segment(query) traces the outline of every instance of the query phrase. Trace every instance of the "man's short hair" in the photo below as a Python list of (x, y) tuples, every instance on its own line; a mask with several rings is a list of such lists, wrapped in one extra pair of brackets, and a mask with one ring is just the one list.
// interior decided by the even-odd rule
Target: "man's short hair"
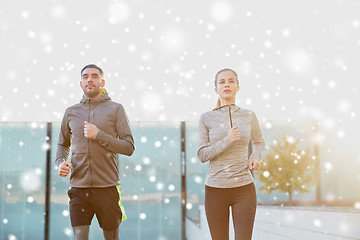
[(81, 73), (81, 77), (83, 72), (83, 71), (88, 68), (94, 68), (98, 70), (99, 70), (101, 78), (102, 79), (104, 79), (104, 73), (102, 69), (98, 66), (95, 64), (90, 64), (86, 65), (86, 66), (82, 68)]

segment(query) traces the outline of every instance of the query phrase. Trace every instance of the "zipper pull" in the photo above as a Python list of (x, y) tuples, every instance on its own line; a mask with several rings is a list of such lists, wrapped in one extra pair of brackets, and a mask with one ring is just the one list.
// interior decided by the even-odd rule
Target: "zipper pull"
[(230, 125), (232, 129), (233, 127), (232, 121), (231, 110), (231, 105), (229, 105), (229, 111)]

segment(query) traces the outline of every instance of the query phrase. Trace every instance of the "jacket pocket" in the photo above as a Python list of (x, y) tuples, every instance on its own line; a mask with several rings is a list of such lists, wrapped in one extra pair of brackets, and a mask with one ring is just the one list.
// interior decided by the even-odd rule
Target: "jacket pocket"
[(82, 176), (87, 171), (88, 167), (88, 165), (87, 154), (83, 153), (72, 153), (71, 160), (72, 166), (73, 164), (72, 177), (79, 174)]

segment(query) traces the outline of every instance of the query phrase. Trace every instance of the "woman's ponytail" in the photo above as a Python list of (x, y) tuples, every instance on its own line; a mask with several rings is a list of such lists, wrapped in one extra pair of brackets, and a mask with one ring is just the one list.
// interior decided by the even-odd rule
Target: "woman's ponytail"
[(219, 96), (216, 104), (216, 108), (221, 106), (221, 101)]

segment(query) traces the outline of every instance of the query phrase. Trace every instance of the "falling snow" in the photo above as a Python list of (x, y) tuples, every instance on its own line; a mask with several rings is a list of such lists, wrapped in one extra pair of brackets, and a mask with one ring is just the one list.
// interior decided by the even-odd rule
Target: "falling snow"
[[(0, 29), (3, 37), (2, 51), (4, 55), (12, 56), (2, 63), (5, 70), (2, 77), (8, 81), (8, 87), (1, 91), (0, 99), (15, 99), (1, 104), (0, 118), (4, 121), (60, 121), (65, 108), (77, 102), (81, 96), (81, 90), (77, 83), (81, 67), (90, 62), (98, 63), (104, 68), (106, 75), (106, 85), (115, 101), (121, 102), (129, 113), (130, 120), (197, 120), (200, 115), (191, 113), (205, 111), (213, 107), (217, 97), (213, 90), (212, 80), (217, 70), (226, 67), (234, 68), (238, 72), (241, 86), (237, 103), (242, 106), (249, 107), (267, 119), (316, 119), (324, 123), (333, 121), (332, 129), (344, 124), (335, 121), (344, 114), (351, 114), (356, 119), (357, 110), (353, 102), (359, 99), (359, 81), (356, 82), (358, 55), (352, 54), (359, 49), (359, 19), (345, 11), (339, 13), (342, 21), (334, 22), (330, 11), (321, 11), (322, 24), (310, 24), (317, 21), (317, 4), (308, 8), (302, 3), (295, 3), (288, 10), (295, 15), (310, 12), (309, 21), (300, 23), (291, 18), (280, 26), (271, 11), (260, 11), (250, 3), (241, 6), (234, 2), (218, 1), (200, 6), (203, 11), (189, 11), (180, 6), (166, 7), (160, 3), (154, 5), (143, 1), (137, 2), (113, 1), (100, 7), (102, 14), (94, 14), (91, 18), (74, 15), (75, 5), (54, 2), (48, 6), (48, 15), (41, 14), (38, 8), (29, 6), (19, 8), (13, 12), (2, 9), (1, 13), (9, 22), (3, 22)], [(296, 93), (278, 92), (275, 88), (300, 90)], [(21, 17), (15, 26), (9, 23), (16, 15)], [(329, 4), (328, 9), (339, 9), (335, 1)], [(100, 29), (108, 33), (94, 38)], [(344, 139), (347, 131), (343, 130), (337, 136)], [(49, 23), (48, 27), (37, 24), (45, 21)], [(232, 36), (224, 42), (222, 37), (226, 35)], [(18, 30), (10, 35), (10, 28)], [(280, 7), (273, 3), (274, 10)], [(349, 2), (348, 9), (354, 9)], [(27, 20), (34, 24), (26, 25)], [(94, 6), (91, 11), (99, 10)]]
[[(79, 4), (54, 1), (44, 4), (43, 11), (36, 5), (18, 6), (10, 3), (0, 7), (1, 54), (8, 57), (1, 59), (3, 82), (7, 83), (0, 91), (0, 122), (28, 122), (31, 130), (45, 129), (43, 122), (60, 121), (66, 108), (79, 102), (82, 94), (79, 84), (79, 71), (85, 64), (96, 63), (103, 67), (105, 74), (106, 86), (111, 98), (124, 106), (130, 121), (197, 121), (201, 113), (213, 109), (217, 100), (213, 80), (217, 71), (226, 67), (232, 68), (238, 73), (240, 85), (236, 103), (242, 107), (251, 109), (256, 112), (265, 134), (279, 130), (276, 120), (285, 121), (290, 125), (299, 120), (315, 121), (321, 132), (312, 139), (321, 149), (320, 157), (323, 179), (335, 186), (334, 179), (342, 182), (341, 186), (360, 186), (360, 156), (354, 149), (358, 149), (359, 123), (359, 79), (360, 21), (357, 15), (360, 6), (350, 1), (320, 1), (311, 5), (298, 1), (292, 1), (283, 17), (288, 20), (280, 23), (275, 9), (282, 9), (285, 1), (274, 2), (261, 8), (254, 4), (219, 0), (207, 3), (192, 3), (191, 10), (181, 3), (152, 3), (144, 1), (111, 1), (102, 5), (88, 6), (88, 14), (78, 14), (83, 7)], [(122, 180), (126, 181), (132, 171), (144, 177), (148, 185), (157, 191), (174, 193), (179, 190), (177, 185), (159, 177), (153, 165), (160, 160), (145, 152), (135, 164), (127, 164), (124, 168), (128, 171)], [(41, 190), (44, 176), (43, 169), (33, 166), (20, 174), (18, 181), (21, 189), (27, 194), (22, 197), (28, 206), (38, 202), (37, 193)], [(175, 140), (171, 136), (160, 135), (155, 140), (143, 133), (136, 144), (153, 148), (160, 153), (174, 145)], [(31, 138), (18, 139), (15, 144), (18, 151), (47, 151), (51, 145), (44, 143), (31, 149)], [(333, 201), (347, 197), (338, 194), (349, 189), (323, 188), (323, 200)], [(189, 178), (196, 186), (203, 186), (205, 176), (198, 173)], [(5, 182), (3, 191), (10, 195), (17, 190), (15, 182)], [(189, 157), (189, 165), (197, 167), (198, 160), (195, 154)], [(311, 223), (317, 228), (321, 228), (326, 222), (316, 218)], [(139, 193), (129, 193), (133, 201), (141, 201), (143, 196)], [(147, 221), (149, 213), (141, 212), (137, 218)], [(69, 228), (62, 228), (63, 233), (70, 238), (73, 231)], [(344, 233), (350, 228), (345, 222), (338, 226)], [(165, 167), (174, 166), (174, 162), (162, 158)], [(187, 203), (187, 210), (197, 210), (195, 204)], [(0, 150), (8, 141), (0, 136)], [(61, 210), (62, 217), (69, 218), (69, 210)], [(295, 143), (295, 135), (287, 137), (288, 143)], [(11, 240), (21, 238), (13, 234), (4, 236)], [(294, 156), (293, 164), (298, 164), (302, 156)], [(164, 204), (171, 204), (172, 198), (163, 197)], [(2, 224), (9, 224), (11, 219), (3, 217)], [(355, 202), (354, 209), (360, 210), (360, 202)], [(294, 216), (288, 215), (286, 221), (294, 221)], [(263, 177), (271, 177), (269, 172), (265, 171)], [(274, 201), (279, 200), (280, 196), (271, 196)], [(278, 144), (270, 138), (268, 144)], [(333, 10), (337, 11), (337, 18), (333, 17)], [(343, 173), (353, 178), (342, 178)], [(312, 131), (300, 132), (304, 136)], [(30, 161), (25, 157), (16, 160)]]

